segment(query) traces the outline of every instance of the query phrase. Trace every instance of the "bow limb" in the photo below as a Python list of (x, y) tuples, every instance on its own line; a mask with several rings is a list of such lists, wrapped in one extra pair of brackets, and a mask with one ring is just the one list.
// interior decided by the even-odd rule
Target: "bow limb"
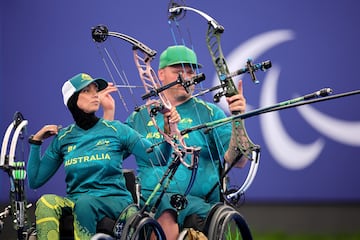
[[(184, 138), (181, 134), (178, 128), (177, 123), (169, 123), (170, 127), (170, 134), (165, 133), (163, 129), (159, 128), (154, 117), (156, 114), (154, 109), (159, 109), (150, 107), (153, 106), (160, 107), (159, 111), (169, 111), (172, 107), (171, 103), (167, 98), (163, 91), (162, 91), (155, 94), (159, 97), (160, 101), (153, 100), (151, 99), (147, 101), (148, 110), (154, 124), (157, 129), (163, 136), (165, 141), (171, 144), (176, 155), (180, 157), (180, 162), (190, 169), (194, 167), (195, 161), (195, 157), (200, 150), (201, 149), (187, 146), (184, 140)], [(140, 49), (145, 56), (141, 57), (136, 49), (134, 49), (134, 55), (135, 63), (138, 69), (139, 75), (145, 87), (146, 94), (150, 93), (161, 86), (161, 83), (151, 66), (150, 61), (152, 60), (147, 53), (144, 52)], [(185, 155), (191, 155), (191, 162), (187, 163), (185, 160)]]
[[(257, 82), (254, 72), (259, 69), (264, 70), (272, 66), (269, 61), (254, 65), (249, 59), (245, 68), (234, 73), (230, 73), (221, 46), (221, 36), (224, 31), (224, 27), (221, 25), (213, 18), (207, 14), (197, 9), (185, 6), (181, 6), (174, 4), (170, 9), (169, 7), (170, 19), (176, 19), (179, 15), (184, 14), (187, 9), (200, 15), (205, 18), (208, 24), (208, 27), (206, 35), (206, 43), (219, 80), (220, 80), (220, 87), (222, 90), (214, 96), (214, 101), (218, 102), (222, 96), (230, 97), (239, 93), (233, 81), (232, 77), (246, 72), (250, 73), (254, 82)], [(233, 164), (233, 161), (239, 161), (238, 166), (241, 166), (243, 161), (252, 160), (249, 172), (247, 177), (243, 184), (239, 189), (242, 189), (241, 194), (249, 187), (256, 174), (258, 168), (260, 147), (252, 142), (247, 133), (243, 119), (232, 119), (232, 134), (228, 150), (225, 154), (226, 165), (225, 168), (227, 173), (233, 166), (237, 166), (237, 164)], [(235, 115), (239, 114), (241, 112), (231, 112)]]
[[(5, 133), (2, 144), (0, 159), (0, 166), (4, 166), (5, 164), (6, 158), (7, 156), (8, 158), (8, 163), (6, 163), (10, 166), (13, 166), (14, 164), (15, 155), (16, 147), (18, 140), (19, 136), (21, 135), (23, 130), (24, 130), (28, 123), (28, 121), (23, 119), (23, 118), (20, 112), (16, 112), (14, 118), (13, 122), (9, 125)], [(6, 154), (7, 149), (8, 151), (8, 145), (12, 131), (13, 133), (8, 156)]]
[(0, 165), (1, 167), (5, 165), (6, 161), (6, 154), (8, 146), (8, 141), (9, 143), (10, 136), (13, 130), (15, 125), (14, 122), (9, 125), (5, 133), (2, 144), (0, 159)]

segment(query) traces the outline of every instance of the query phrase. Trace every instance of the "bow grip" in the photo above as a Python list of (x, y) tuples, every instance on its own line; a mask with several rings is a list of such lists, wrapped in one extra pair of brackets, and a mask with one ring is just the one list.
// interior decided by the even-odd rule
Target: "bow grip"
[[(226, 83), (225, 94), (223, 94), (227, 97), (230, 97), (235, 95), (238, 94), (238, 91), (231, 77), (226, 78)], [(235, 115), (240, 114), (240, 111), (232, 111), (232, 114)]]

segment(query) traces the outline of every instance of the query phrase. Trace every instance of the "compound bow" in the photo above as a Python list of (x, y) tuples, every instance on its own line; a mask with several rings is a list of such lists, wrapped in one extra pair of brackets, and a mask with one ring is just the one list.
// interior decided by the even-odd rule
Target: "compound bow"
[[(155, 117), (158, 112), (162, 112), (169, 111), (172, 107), (169, 101), (163, 91), (177, 84), (181, 84), (186, 89), (192, 84), (196, 84), (205, 79), (204, 74), (200, 74), (190, 79), (182, 79), (181, 76), (174, 82), (163, 86), (151, 66), (151, 62), (156, 54), (156, 52), (137, 40), (127, 35), (121, 33), (108, 31), (107, 27), (102, 24), (92, 28), (92, 36), (94, 41), (100, 43), (105, 41), (108, 36), (119, 38), (128, 42), (132, 45), (134, 60), (139, 73), (140, 78), (145, 88), (145, 93), (141, 98), (146, 101), (145, 107), (146, 106), (150, 117), (155, 127), (162, 136), (164, 140), (172, 146), (175, 164), (170, 164), (170, 169), (164, 175), (157, 185), (153, 193), (146, 202), (145, 206), (149, 203), (151, 199), (160, 188), (167, 177), (169, 182), (171, 180), (178, 166), (177, 162), (181, 163), (193, 172), (192, 173), (188, 187), (183, 195), (175, 195), (173, 203), (174, 207), (180, 210), (186, 207), (186, 196), (190, 191), (196, 176), (200, 148), (186, 145), (183, 135), (180, 132), (176, 123), (170, 123), (170, 132), (169, 134), (159, 127)], [(155, 207), (158, 204), (168, 185), (166, 183)], [(189, 155), (190, 162), (185, 161)], [(151, 212), (155, 211), (154, 207)], [(157, 97), (160, 99), (153, 99)], [(170, 177), (167, 176), (171, 173)]]
[[(0, 166), (4, 171), (8, 173), (10, 181), (10, 200), (11, 204), (0, 214), (0, 226), (2, 230), (3, 224), (2, 219), (10, 215), (13, 217), (14, 228), (17, 232), (17, 239), (22, 240), (27, 239), (30, 228), (30, 222), (28, 221), (27, 210), (33, 205), (27, 203), (25, 192), (25, 180), (26, 178), (25, 161), (15, 161), (15, 156), (18, 140), (24, 138), (24, 132), (28, 123), (28, 121), (24, 119), (20, 112), (16, 112), (14, 116), (14, 120), (11, 122), (6, 131), (2, 143), (0, 159)], [(8, 144), (11, 138), (10, 147)]]
[[(214, 95), (214, 101), (218, 103), (222, 96), (230, 97), (238, 93), (237, 89), (233, 81), (232, 77), (245, 73), (249, 73), (254, 83), (259, 83), (255, 75), (255, 71), (260, 70), (264, 71), (272, 66), (270, 61), (265, 61), (254, 65), (250, 59), (246, 62), (246, 67), (237, 71), (230, 73), (224, 57), (221, 45), (221, 35), (224, 31), (224, 27), (211, 17), (203, 12), (194, 8), (180, 5), (176, 3), (171, 3), (169, 10), (169, 19), (174, 22), (182, 18), (187, 10), (192, 11), (200, 15), (206, 19), (208, 23), (208, 28), (206, 36), (206, 43), (211, 56), (212, 61), (215, 67), (218, 78), (220, 81), (220, 86), (213, 87), (212, 89), (222, 89)], [(233, 131), (233, 136), (235, 133), (235, 149), (240, 153), (231, 164), (226, 164), (225, 170), (221, 177), (223, 179), (226, 175), (236, 164), (241, 158), (245, 157), (252, 161), (249, 172), (242, 186), (236, 191), (237, 195), (233, 195), (234, 189), (223, 193), (226, 200), (232, 204), (236, 204), (240, 198), (249, 187), (255, 178), (257, 172), (260, 156), (260, 146), (253, 143), (249, 137), (246, 131), (243, 119), (236, 119), (232, 121)], [(239, 112), (231, 112), (235, 115), (239, 114)], [(214, 186), (213, 191), (219, 183)], [(211, 193), (209, 191), (208, 197)]]

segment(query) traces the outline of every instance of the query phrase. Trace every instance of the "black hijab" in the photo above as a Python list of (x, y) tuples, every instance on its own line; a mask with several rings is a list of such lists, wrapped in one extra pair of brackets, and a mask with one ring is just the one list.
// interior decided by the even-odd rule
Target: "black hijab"
[(99, 120), (99, 119), (95, 114), (95, 112), (91, 113), (86, 113), (78, 107), (77, 103), (80, 92), (75, 92), (69, 99), (67, 105), (71, 113), (76, 124), (81, 128), (85, 130), (87, 130), (93, 127)]

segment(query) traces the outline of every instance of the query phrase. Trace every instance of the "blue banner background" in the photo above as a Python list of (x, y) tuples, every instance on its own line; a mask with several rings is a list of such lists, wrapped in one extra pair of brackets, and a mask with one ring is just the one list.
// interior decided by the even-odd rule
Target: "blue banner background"
[[(124, 33), (138, 39), (159, 52), (174, 43), (167, 20), (167, 1), (47, 1), (43, 0), (29, 1), (17, 1), (1, 1), (0, 99), (0, 134), (4, 133), (15, 112), (20, 111), (29, 122), (27, 129), (28, 135), (35, 132), (45, 124), (60, 124), (64, 126), (72, 122), (71, 116), (62, 103), (61, 88), (64, 81), (78, 72), (87, 72), (94, 76), (109, 78), (96, 46), (91, 38), (90, 28), (98, 24), (106, 24), (110, 30)], [(254, 85), (246, 74), (240, 77), (244, 80), (244, 91), (250, 110), (316, 91), (325, 87), (331, 87), (336, 94), (360, 88), (357, 74), (360, 36), (360, 31), (357, 26), (360, 21), (359, 9), (360, 3), (354, 0), (336, 1), (267, 1), (263, 0), (253, 1), (190, 1), (186, 4), (209, 14), (226, 28), (221, 43), (232, 72), (243, 67), (247, 58), (251, 57), (256, 62), (270, 59), (274, 67), (267, 72), (257, 74), (261, 84)], [(252, 139), (262, 147), (260, 168), (257, 177), (247, 193), (247, 199), (257, 201), (360, 201), (359, 161), (360, 147), (360, 118), (359, 103), (360, 97), (356, 95), (331, 101), (314, 104), (305, 108), (291, 109), (272, 114), (266, 114), (246, 120), (247, 130)], [(192, 42), (200, 61), (205, 67), (201, 70), (208, 76), (204, 86), (208, 87), (216, 85), (214, 69), (205, 43), (206, 21), (196, 14), (189, 12), (182, 26), (190, 30)], [(65, 194), (64, 174), (61, 168), (54, 178), (37, 191), (27, 189), (28, 198), (35, 200), (44, 193)], [(120, 41), (118, 45), (123, 68), (132, 84), (140, 85), (138, 74), (132, 59), (130, 45)], [(0, 202), (8, 200), (9, 181), (6, 173), (0, 172)], [(123, 121), (129, 113), (125, 111), (121, 101), (114, 95), (117, 102), (116, 118)], [(19, 150), (17, 160), (27, 159), (28, 145), (24, 140), (23, 152)], [(135, 106), (131, 97), (126, 97), (127, 107), (131, 110)], [(135, 167), (133, 158), (129, 158), (127, 167)], [(314, 143), (314, 153), (307, 147)], [(157, 68), (158, 60), (154, 59), (153, 68)], [(142, 103), (139, 91), (137, 103)], [(212, 95), (203, 97), (211, 101)], [(120, 90), (127, 96), (126, 90)]]

